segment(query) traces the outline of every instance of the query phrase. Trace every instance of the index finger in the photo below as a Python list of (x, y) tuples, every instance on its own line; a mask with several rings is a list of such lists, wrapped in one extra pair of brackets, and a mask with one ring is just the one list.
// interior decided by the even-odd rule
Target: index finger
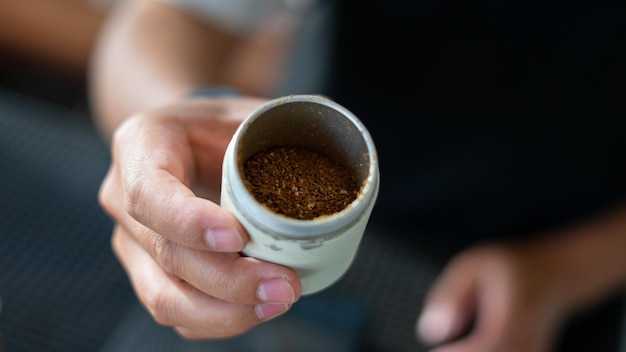
[(232, 214), (209, 200), (197, 197), (188, 186), (194, 176), (194, 158), (187, 131), (181, 120), (173, 117), (150, 116), (150, 118), (135, 117), (130, 119), (116, 132), (113, 142), (113, 152), (118, 164), (124, 198), (124, 209), (134, 219), (172, 241), (193, 248), (235, 252), (241, 250), (247, 241), (247, 233)]

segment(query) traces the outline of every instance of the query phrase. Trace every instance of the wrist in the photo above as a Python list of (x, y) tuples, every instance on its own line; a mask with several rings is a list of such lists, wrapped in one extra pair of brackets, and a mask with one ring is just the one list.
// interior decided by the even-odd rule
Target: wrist
[(548, 239), (542, 251), (543, 256), (549, 258), (550, 268), (545, 269), (554, 271), (554, 275), (557, 293), (561, 299), (561, 303), (568, 311), (574, 311), (585, 308), (608, 296), (615, 291), (626, 287), (626, 256), (624, 251), (626, 247), (626, 209), (622, 210), (576, 227), (571, 228)]

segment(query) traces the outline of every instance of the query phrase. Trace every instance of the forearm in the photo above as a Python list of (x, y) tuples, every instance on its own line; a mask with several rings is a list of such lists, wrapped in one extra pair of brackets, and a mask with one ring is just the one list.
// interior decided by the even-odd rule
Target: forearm
[(626, 288), (626, 206), (590, 222), (566, 231), (548, 240), (543, 253), (545, 257), (549, 257), (547, 263), (553, 263), (553, 267), (545, 270), (557, 270), (559, 283), (559, 294), (563, 299), (563, 303), (571, 310), (583, 308), (621, 289)]
[(182, 97), (197, 87), (213, 84), (221, 84), (221, 69), (236, 39), (214, 28), (193, 19), (183, 12), (166, 5), (149, 1), (120, 2), (120, 6), (111, 14), (95, 50), (91, 65), (90, 80), (90, 92), (94, 115), (104, 137), (109, 138), (117, 126), (126, 118), (136, 112), (170, 103)]
[(80, 0), (34, 1), (6, 0), (0, 2), (0, 47), (4, 53), (22, 56), (32, 61), (35, 57), (38, 62), (44, 63), (62, 71), (82, 78), (85, 70), (91, 48), (106, 13), (106, 8), (102, 6), (96, 6), (95, 2)]

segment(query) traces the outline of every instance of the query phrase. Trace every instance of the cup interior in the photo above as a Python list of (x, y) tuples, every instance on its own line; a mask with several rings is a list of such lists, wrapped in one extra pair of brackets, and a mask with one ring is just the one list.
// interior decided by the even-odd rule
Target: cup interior
[(343, 165), (351, 171), (358, 183), (362, 188), (367, 181), (371, 171), (372, 161), (371, 148), (368, 144), (364, 128), (341, 108), (334, 107), (332, 103), (322, 103), (314, 101), (290, 101), (285, 103), (272, 106), (260, 111), (256, 117), (249, 119), (243, 127), (237, 144), (236, 157), (239, 174), (243, 176), (243, 169), (245, 162), (260, 151), (280, 147), (301, 147), (321, 154)]

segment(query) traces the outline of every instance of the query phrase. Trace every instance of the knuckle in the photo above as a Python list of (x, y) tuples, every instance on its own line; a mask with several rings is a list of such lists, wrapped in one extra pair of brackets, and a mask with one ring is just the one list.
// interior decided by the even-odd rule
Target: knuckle
[(152, 255), (155, 260), (164, 271), (171, 274), (175, 274), (175, 256), (173, 248), (174, 248), (175, 244), (169, 240), (157, 234), (151, 230), (147, 229), (150, 233), (150, 243)]
[[(210, 283), (211, 288), (210, 291), (213, 296), (217, 297), (222, 301), (234, 303), (251, 302), (251, 299), (244, 293), (250, 291), (244, 286), (252, 282), (251, 280), (240, 275), (237, 275), (230, 272), (223, 272), (212, 270), (207, 270), (205, 273), (204, 282)], [(225, 325), (228, 322), (224, 322)]]
[(120, 125), (119, 128), (115, 129), (111, 137), (111, 145), (115, 151), (117, 146), (123, 144), (124, 134), (125, 129), (123, 128), (124, 126), (129, 124), (128, 121), (129, 121), (134, 117), (130, 117)]
[(121, 235), (117, 229), (115, 230), (114, 230), (112, 235), (111, 238), (111, 247), (114, 253), (117, 255), (119, 254), (122, 247), (123, 246), (122, 241)]
[(128, 141), (132, 141), (136, 136), (136, 132), (140, 126), (140, 121), (144, 118), (141, 113), (137, 113), (130, 116), (121, 122), (119, 126), (114, 130), (111, 136), (111, 148), (114, 154), (119, 154)]
[(129, 180), (126, 186), (125, 195), (125, 209), (128, 214), (135, 219), (139, 220), (141, 216), (142, 212), (142, 201), (144, 197), (145, 187), (145, 183), (142, 177), (134, 177)]
[(157, 323), (166, 326), (174, 326), (171, 309), (167, 299), (164, 295), (157, 290), (156, 290), (149, 293), (144, 297), (143, 302), (150, 314)]
[(117, 193), (113, 191), (114, 186), (114, 182), (112, 178), (112, 170), (109, 170), (109, 172), (102, 183), (99, 190), (98, 195), (98, 201), (101, 207), (109, 214), (113, 214), (113, 208), (115, 203), (114, 199), (114, 195)]
[(225, 276), (217, 285), (220, 290), (220, 293), (224, 300), (231, 302), (236, 302), (241, 300), (241, 293), (246, 291), (242, 290), (241, 283), (233, 277)]

